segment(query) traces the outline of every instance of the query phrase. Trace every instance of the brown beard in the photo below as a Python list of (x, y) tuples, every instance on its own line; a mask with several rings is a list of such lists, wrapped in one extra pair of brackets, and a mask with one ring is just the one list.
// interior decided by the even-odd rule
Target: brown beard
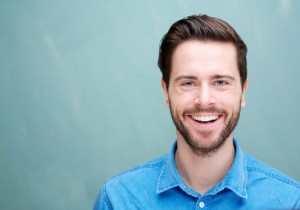
[[(170, 104), (170, 108), (171, 116), (175, 125), (177, 129), (183, 137), (185, 141), (189, 146), (195, 155), (200, 156), (209, 156), (216, 152), (225, 142), (226, 140), (233, 131), (235, 128), (238, 122), (240, 114), (240, 108), (239, 108), (233, 112), (227, 124), (215, 141), (213, 141), (214, 143), (208, 147), (204, 147), (198, 144), (198, 141), (192, 135), (180, 120), (179, 115), (178, 113), (175, 113), (172, 107), (171, 102)], [(205, 109), (201, 108), (197, 108), (186, 110), (183, 114), (183, 115), (202, 112), (215, 113), (221, 113), (225, 116), (229, 116), (226, 110), (215, 108), (217, 107), (211, 107)]]

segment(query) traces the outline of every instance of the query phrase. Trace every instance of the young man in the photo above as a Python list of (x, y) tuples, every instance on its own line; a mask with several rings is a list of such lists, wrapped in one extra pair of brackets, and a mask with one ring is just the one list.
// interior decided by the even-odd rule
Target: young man
[(169, 106), (172, 118), (176, 127), (177, 140), (174, 144), (170, 153), (163, 157), (134, 168), (116, 176), (105, 183), (95, 203), (94, 210), (105, 209), (230, 209), (300, 209), (300, 185), (285, 175), (260, 162), (251, 156), (244, 154), (237, 142), (233, 137), (233, 131), (238, 121), (241, 107), (245, 105), (244, 95), (247, 88), (247, 69), (246, 61), (247, 47), (232, 27), (222, 20), (204, 15), (186, 17), (174, 23), (162, 40), (160, 47), (158, 64), (163, 75), (162, 84), (166, 105)]

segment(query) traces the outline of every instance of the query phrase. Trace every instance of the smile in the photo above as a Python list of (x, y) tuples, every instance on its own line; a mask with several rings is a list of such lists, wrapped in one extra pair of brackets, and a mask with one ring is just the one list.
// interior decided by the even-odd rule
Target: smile
[(216, 121), (218, 119), (218, 115), (204, 115), (206, 116), (198, 115), (191, 115), (191, 118), (196, 121), (198, 122), (207, 123)]

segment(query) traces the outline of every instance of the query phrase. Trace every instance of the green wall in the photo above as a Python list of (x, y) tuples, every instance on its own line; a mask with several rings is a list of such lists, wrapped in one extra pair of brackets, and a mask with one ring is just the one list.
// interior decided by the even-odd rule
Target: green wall
[(223, 18), (235, 27), (248, 45), (249, 89), (246, 95), (247, 105), (242, 112), (241, 119), (235, 134), (244, 150), (300, 181), (299, 153), (300, 143), (300, 101), (299, 97), (300, 59), (300, 1), (285, 0), (253, 1), (226, 0), (128, 1), (86, 0), (26, 0), (22, 1), (10, 0), (0, 0), (0, 168), (0, 210), (22, 209), (27, 210), (54, 209), (58, 210), (91, 209), (97, 194), (104, 180), (121, 171), (168, 152), (175, 138), (175, 130), (169, 115), (169, 111), (164, 105), (163, 96), (160, 86), (160, 73), (156, 63), (160, 39), (174, 21), (187, 15), (203, 13)]

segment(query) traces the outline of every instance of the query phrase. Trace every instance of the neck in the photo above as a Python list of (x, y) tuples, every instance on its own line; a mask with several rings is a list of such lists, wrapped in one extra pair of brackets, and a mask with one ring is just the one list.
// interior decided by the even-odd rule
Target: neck
[(234, 160), (235, 155), (235, 151), (233, 143), (233, 139), (231, 135), (220, 148), (211, 155), (203, 156), (196, 155), (188, 146), (183, 139), (178, 139), (177, 146), (177, 150), (175, 154), (175, 158), (176, 166), (185, 183), (191, 188), (197, 191), (198, 193), (203, 194), (206, 192), (218, 183), (225, 177), (231, 166)]

